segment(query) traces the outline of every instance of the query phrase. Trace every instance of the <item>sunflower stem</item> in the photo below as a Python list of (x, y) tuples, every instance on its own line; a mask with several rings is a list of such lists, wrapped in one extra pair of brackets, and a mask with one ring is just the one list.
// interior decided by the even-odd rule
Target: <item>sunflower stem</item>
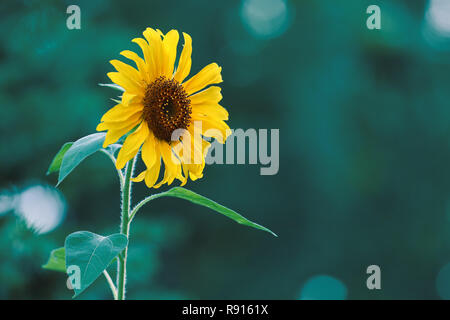
[[(128, 161), (125, 172), (125, 177), (123, 185), (121, 190), (122, 196), (121, 224), (120, 231), (123, 234), (129, 239), (130, 219), (131, 186), (132, 184), (131, 179), (136, 159), (136, 157), (132, 160)], [(126, 267), (127, 259), (128, 243), (127, 247), (122, 251), (121, 256), (118, 260), (117, 285), (117, 296), (118, 300), (125, 300), (126, 278)]]

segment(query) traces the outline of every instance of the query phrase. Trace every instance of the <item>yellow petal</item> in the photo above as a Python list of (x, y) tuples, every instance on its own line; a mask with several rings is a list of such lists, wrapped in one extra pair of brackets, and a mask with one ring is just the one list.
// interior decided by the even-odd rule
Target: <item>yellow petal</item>
[(190, 102), (191, 100), (191, 105), (208, 104), (215, 104), (219, 102), (222, 99), (221, 88), (217, 86), (212, 86), (204, 90), (199, 92), (193, 95), (189, 96)]
[[(205, 166), (205, 160), (204, 158), (210, 145), (210, 143), (202, 139), (201, 139), (203, 147), (198, 148), (198, 146), (194, 147), (190, 150), (192, 154), (183, 154), (186, 150), (182, 148), (179, 151), (179, 156), (182, 160), (182, 170), (185, 176), (180, 175), (181, 186), (185, 185), (189, 177), (191, 180), (195, 180), (203, 176), (203, 170)], [(195, 156), (200, 158), (200, 163), (195, 164), (192, 160)]]
[(183, 85), (186, 91), (189, 95), (194, 93), (198, 91), (211, 84), (214, 84), (222, 82), (221, 72), (221, 68), (215, 63), (211, 63), (205, 67), (199, 72), (188, 80)]
[[(206, 141), (202, 138), (201, 134), (196, 131), (194, 136), (194, 130), (192, 126), (188, 129), (189, 133), (189, 136), (182, 140), (182, 148), (174, 148), (174, 150), (179, 150), (179, 157), (184, 164), (195, 165), (204, 165), (205, 157), (207, 153), (208, 148), (210, 147), (210, 143)], [(194, 170), (192, 167), (190, 170)]]
[(141, 113), (144, 106), (137, 104), (129, 106), (124, 106), (123, 104), (119, 104), (117, 105), (106, 112), (101, 119), (102, 122), (121, 122), (125, 121), (137, 113)]
[(124, 92), (122, 95), (122, 104), (126, 106), (127, 106), (133, 103), (137, 103), (142, 100), (142, 95), (140, 94), (132, 94), (128, 92)]
[(221, 106), (222, 105), (216, 104), (210, 105), (202, 104), (200, 105), (193, 105), (192, 108), (192, 118), (195, 119), (195, 118), (204, 116), (214, 118), (218, 120), (228, 120), (229, 115), (226, 109)]
[(189, 174), (190, 179), (193, 181), (194, 181), (203, 177), (203, 173), (201, 170), (199, 173), (195, 173), (192, 171), (190, 171)]
[[(119, 128), (112, 129), (108, 129), (103, 146), (103, 148), (105, 148), (109, 145), (114, 143), (123, 136), (131, 130), (137, 125), (137, 123), (127, 122), (122, 124), (123, 126)], [(103, 131), (99, 129), (100, 124), (97, 128), (97, 131)]]
[(187, 181), (188, 177), (189, 178), (194, 181), (198, 179), (203, 177), (203, 170), (205, 166), (205, 165), (204, 161), (202, 165), (185, 164), (184, 163), (182, 167), (185, 175), (184, 179), (181, 184), (181, 186), (185, 185)]
[[(173, 142), (171, 143), (172, 151), (179, 160), (178, 163), (177, 171), (176, 176), (172, 177), (175, 178), (176, 178), (180, 181), (183, 182), (185, 178), (183, 176), (182, 163), (181, 148), (177, 147), (182, 145), (183, 144), (179, 141), (175, 142)], [(173, 180), (172, 178), (172, 181), (169, 181), (169, 185)]]
[(139, 149), (144, 142), (148, 135), (149, 131), (147, 124), (143, 121), (138, 128), (126, 138), (124, 143), (122, 147), (119, 152), (116, 162), (116, 169), (122, 169), (128, 161), (134, 157), (138, 153)]
[(129, 59), (135, 62), (135, 63), (142, 78), (143, 79), (148, 82), (150, 79), (148, 74), (147, 67), (144, 60), (136, 54), (136, 53), (129, 50), (125, 50), (120, 53), (120, 54)]
[(106, 75), (111, 79), (112, 83), (113, 82), (125, 89), (125, 91), (127, 91), (134, 94), (140, 94), (143, 90), (143, 88), (135, 82), (129, 79), (122, 74), (118, 72), (111, 72)]
[(97, 131), (112, 130), (117, 130), (129, 125), (133, 125), (135, 126), (141, 121), (141, 117), (139, 113), (138, 113), (123, 121), (110, 121), (102, 122), (98, 124), (96, 129)]
[(171, 79), (173, 75), (174, 66), (176, 58), (177, 52), (177, 48), (179, 37), (178, 31), (174, 30), (170, 30), (164, 37), (163, 41), (164, 53), (162, 69), (162, 75), (169, 79)]
[[(171, 179), (171, 178), (173, 175), (173, 173), (169, 170), (166, 168), (163, 179), (158, 183), (153, 186), (153, 188), (157, 189), (158, 188), (162, 185), (169, 181), (170, 178), (173, 182), (173, 179)], [(169, 182), (168, 184), (170, 184)]]
[(179, 174), (180, 170), (180, 162), (172, 152), (172, 148), (171, 147), (166, 141), (160, 143), (162, 157), (165, 165), (166, 174), (165, 175), (165, 180), (164, 178), (162, 184), (171, 179), (171, 183), (175, 177)]
[(142, 172), (137, 176), (133, 178), (131, 178), (131, 181), (135, 182), (139, 182), (143, 181), (147, 172), (146, 171), (146, 170)]
[(219, 120), (228, 120), (228, 111), (217, 103), (222, 99), (221, 88), (216, 86), (212, 86), (202, 91), (190, 96), (192, 110), (194, 118), (196, 113), (197, 114), (209, 116), (216, 118)]
[(182, 164), (182, 168), (184, 175), (183, 180), (182, 178), (180, 186), (184, 186), (186, 184), (189, 177), (189, 172), (188, 168), (186, 164)]
[(119, 73), (120, 73), (130, 80), (134, 82), (139, 86), (142, 86), (142, 79), (143, 81), (141, 74), (136, 69), (125, 63), (121, 61), (117, 60), (111, 60), (110, 62)]
[(145, 142), (144, 143), (142, 147), (142, 158), (145, 164), (148, 169), (152, 167), (157, 160), (155, 149), (155, 145), (156, 143), (155, 138), (152, 132), (150, 131)]
[(219, 142), (223, 144), (228, 137), (232, 133), (229, 127), (224, 121), (209, 117), (197, 115), (193, 119), (194, 122), (198, 121), (202, 121), (202, 134), (207, 137), (213, 137)]
[(161, 159), (160, 161), (161, 155), (159, 145), (159, 143), (155, 143), (155, 155), (157, 160), (151, 168), (147, 169), (147, 172), (145, 178), (145, 182), (148, 188), (152, 188), (155, 184), (159, 176), (160, 169), (161, 165)]
[(145, 178), (145, 183), (148, 188), (152, 188), (155, 184), (159, 176), (160, 168), (160, 163), (158, 163), (154, 165), (151, 170), (147, 170), (147, 172)]
[(174, 75), (174, 79), (180, 83), (182, 83), (187, 76), (189, 75), (191, 69), (192, 59), (191, 61), (192, 47), (192, 41), (191, 37), (187, 34), (183, 32), (184, 42), (184, 46), (178, 63), (178, 67)]
[(149, 70), (150, 75), (152, 80), (162, 75), (163, 67), (162, 68), (163, 60), (163, 45), (161, 37), (161, 33), (151, 28), (147, 28), (143, 33), (144, 36), (148, 42), (150, 55), (150, 61), (146, 59)]
[(146, 40), (145, 40), (141, 38), (135, 38), (131, 41), (139, 45), (144, 56), (144, 60), (147, 65), (151, 62), (151, 58), (149, 45)]

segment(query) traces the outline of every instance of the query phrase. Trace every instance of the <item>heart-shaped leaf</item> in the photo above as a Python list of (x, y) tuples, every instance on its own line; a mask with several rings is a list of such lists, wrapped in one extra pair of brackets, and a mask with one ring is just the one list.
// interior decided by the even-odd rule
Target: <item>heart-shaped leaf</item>
[(62, 160), (59, 172), (58, 185), (64, 180), (67, 175), (87, 157), (101, 149), (105, 138), (105, 133), (104, 132), (100, 133), (95, 133), (84, 137), (76, 141), (65, 153)]
[(199, 205), (207, 207), (215, 211), (224, 215), (240, 224), (244, 225), (268, 232), (277, 237), (277, 235), (269, 229), (251, 221), (247, 219), (233, 210), (219, 204), (214, 201), (187, 189), (180, 187), (175, 187), (167, 191), (153, 195), (145, 199), (138, 204), (133, 210), (131, 214), (133, 218), (139, 208), (143, 206), (147, 202), (157, 198), (167, 196), (179, 198), (184, 199)]
[(74, 298), (82, 292), (99, 277), (102, 273), (127, 245), (128, 241), (126, 236), (122, 234), (113, 234), (106, 237), (86, 231), (81, 231), (70, 234), (65, 241), (66, 263), (68, 274), (75, 292)]
[(65, 249), (66, 248), (62, 247), (61, 248), (55, 249), (50, 253), (50, 256), (48, 261), (44, 266), (43, 264), (42, 268), (55, 271), (66, 272), (65, 257)]
[(64, 144), (55, 156), (50, 165), (48, 169), (47, 174), (48, 175), (54, 172), (58, 172), (59, 171), (61, 166), (62, 160), (64, 156), (68, 150), (73, 144), (73, 142), (68, 142)]

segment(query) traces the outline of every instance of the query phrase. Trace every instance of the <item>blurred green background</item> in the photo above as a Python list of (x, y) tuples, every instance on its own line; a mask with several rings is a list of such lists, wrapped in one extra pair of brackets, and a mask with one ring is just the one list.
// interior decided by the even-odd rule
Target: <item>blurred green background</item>
[[(66, 234), (83, 229), (105, 235), (119, 231), (119, 183), (109, 159), (98, 153), (87, 159), (55, 190), (56, 176), (45, 176), (46, 169), (62, 144), (94, 132), (101, 115), (113, 105), (114, 90), (97, 86), (108, 81), (106, 74), (114, 69), (107, 61), (120, 58), (119, 51), (139, 48), (130, 41), (150, 25), (166, 32), (173, 28), (189, 33), (193, 39), (193, 73), (212, 61), (223, 67), (223, 104), (230, 111), (230, 128), (280, 128), (280, 170), (276, 176), (259, 176), (260, 165), (212, 165), (206, 168), (204, 179), (188, 183), (187, 187), (215, 200), (272, 229), (280, 238), (241, 226), (213, 212), (178, 199), (160, 198), (141, 210), (133, 224), (130, 237), (128, 299), (450, 299), (450, 1), (319, 0), (315, 1), (272, 0), (210, 1), (107, 1), (7, 0), (0, 3), (0, 299), (71, 299), (64, 275), (41, 269), (52, 249), (63, 245)], [(101, 277), (79, 299), (110, 299), (105, 280)], [(81, 7), (81, 30), (66, 29), (66, 8), (73, 3)], [(381, 267), (382, 290), (368, 290), (366, 268), (373, 263)], [(381, 30), (368, 30), (366, 8), (373, 3), (381, 6)], [(153, 192), (140, 183), (134, 187), (135, 201)], [(32, 233), (27, 226), (41, 230)]]

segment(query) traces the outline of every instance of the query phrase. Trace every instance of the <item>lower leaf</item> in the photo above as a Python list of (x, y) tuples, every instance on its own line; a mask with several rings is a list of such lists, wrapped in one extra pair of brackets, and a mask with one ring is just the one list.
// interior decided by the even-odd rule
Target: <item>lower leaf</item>
[(70, 234), (65, 240), (66, 263), (67, 273), (71, 284), (75, 292), (74, 298), (82, 292), (97, 279), (108, 266), (126, 247), (128, 243), (127, 237), (122, 234), (114, 234), (105, 237), (88, 231), (81, 231)]

